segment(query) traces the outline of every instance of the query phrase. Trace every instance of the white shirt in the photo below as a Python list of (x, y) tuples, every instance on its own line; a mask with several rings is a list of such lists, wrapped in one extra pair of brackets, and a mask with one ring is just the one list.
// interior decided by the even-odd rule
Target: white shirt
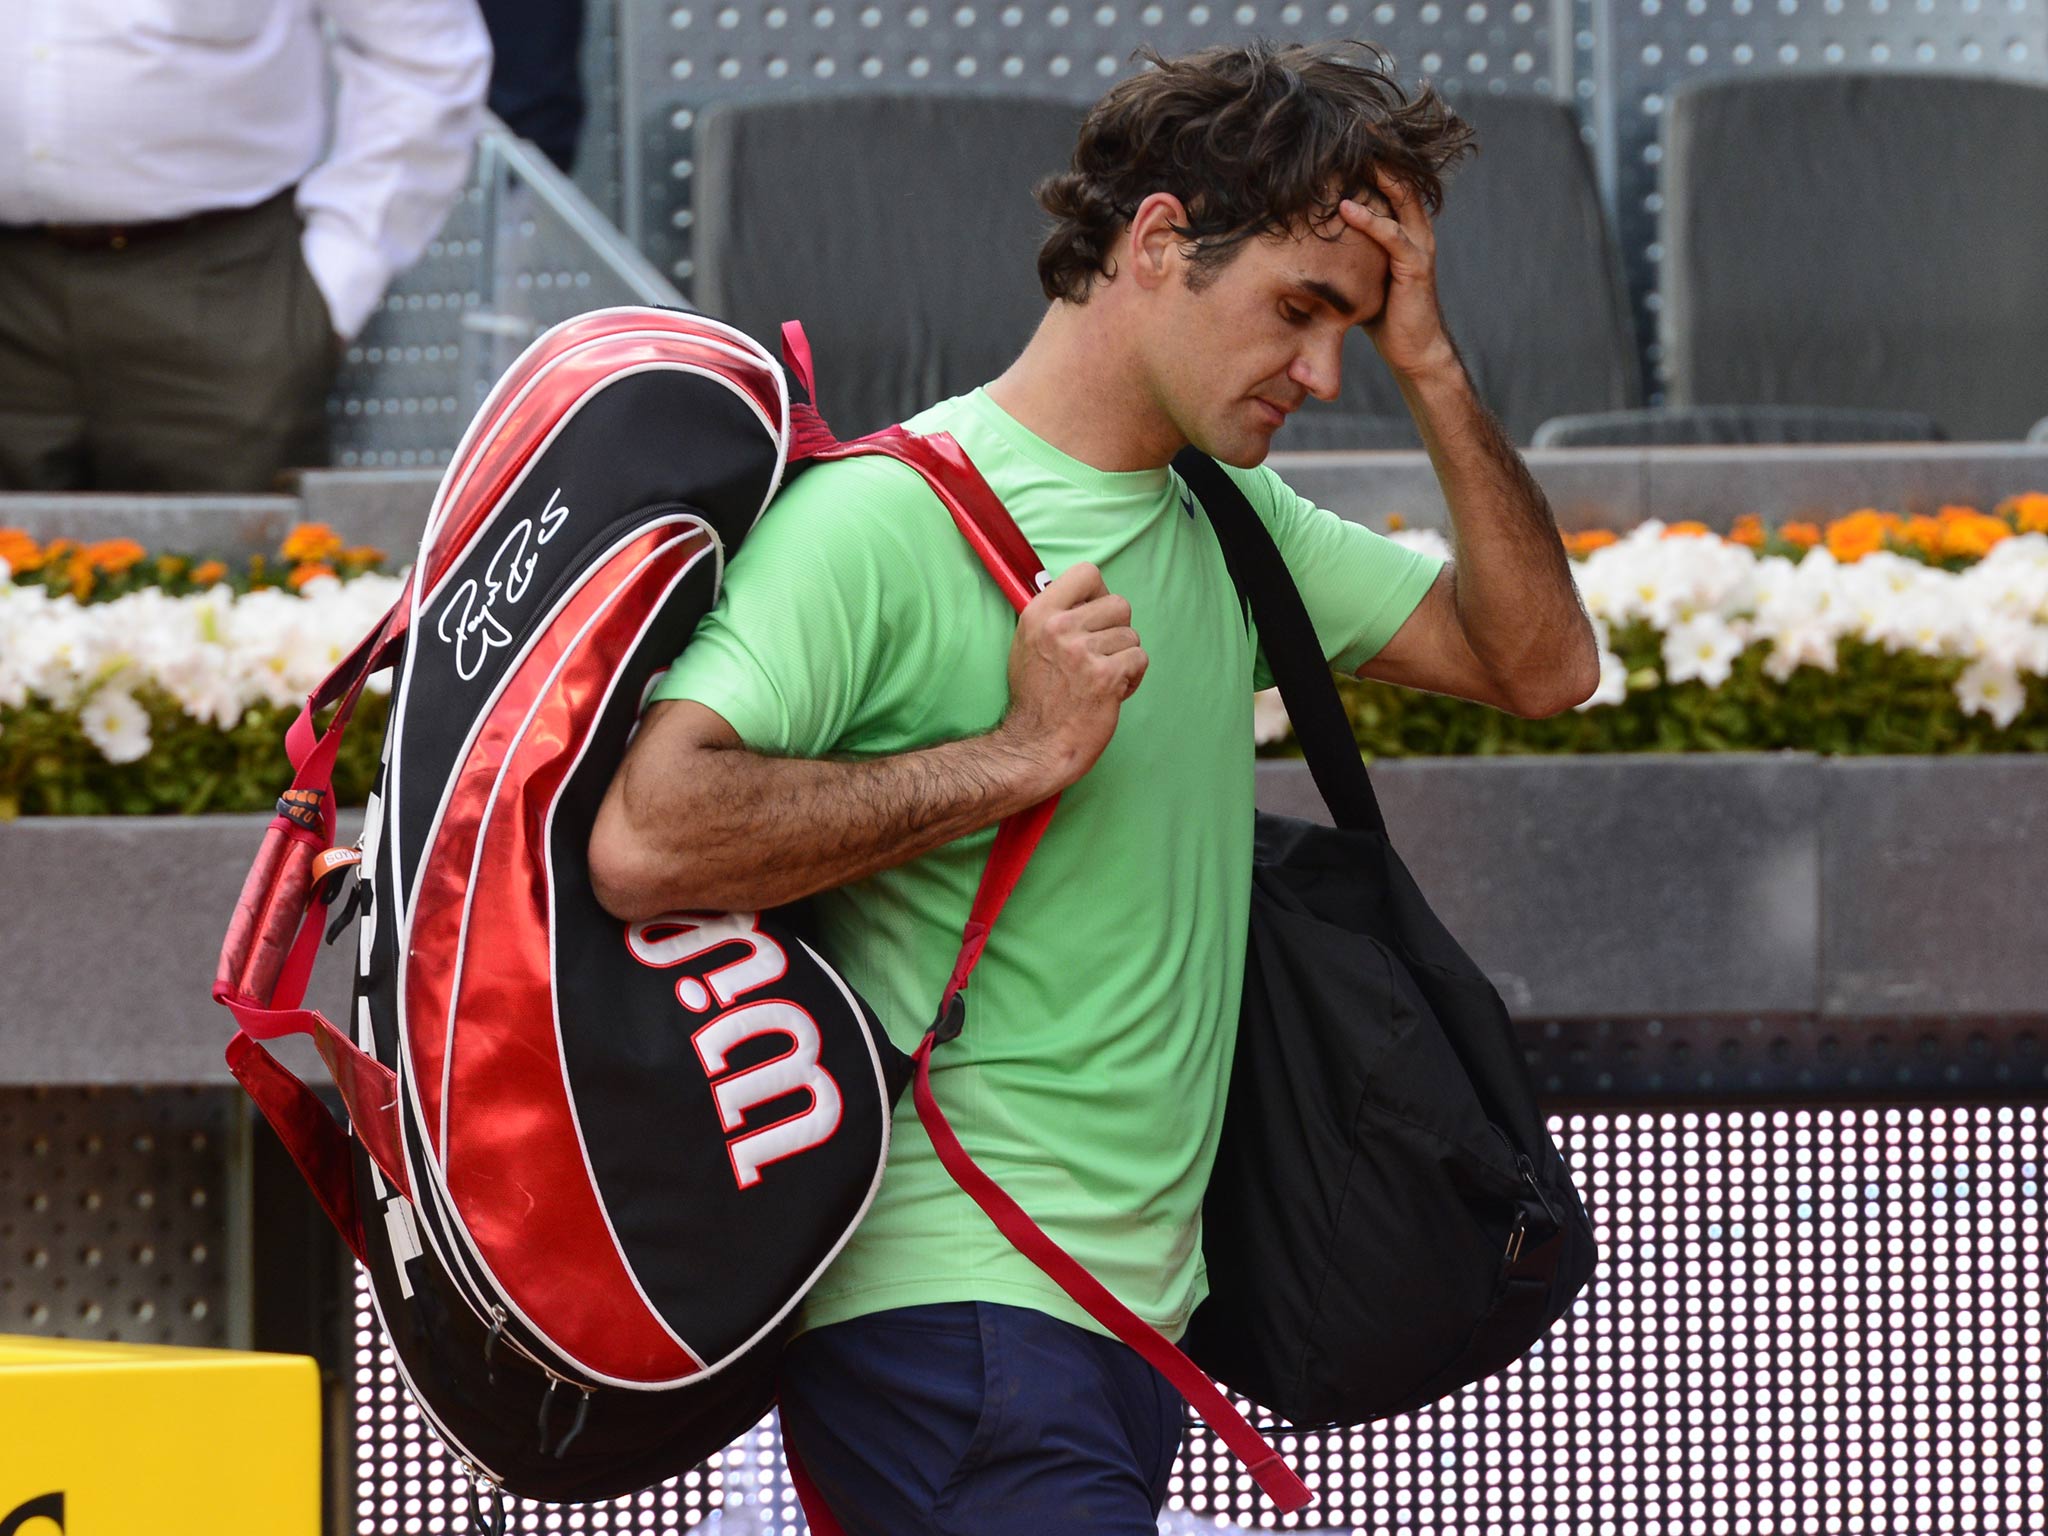
[[(422, 254), (467, 180), (490, 72), (491, 48), (475, 0), (4, 0), (0, 37), (0, 224), (141, 222), (253, 205), (294, 183), (305, 228), (303, 252), (339, 335), (353, 338), (379, 303), (392, 276)], [(328, 62), (338, 83), (330, 109)]]

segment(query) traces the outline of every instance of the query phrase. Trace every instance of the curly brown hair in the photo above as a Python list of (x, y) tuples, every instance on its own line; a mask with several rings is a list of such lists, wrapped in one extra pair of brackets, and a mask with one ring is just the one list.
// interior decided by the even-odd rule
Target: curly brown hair
[(1055, 222), (1038, 255), (1038, 273), (1047, 298), (1085, 304), (1096, 279), (1111, 276), (1114, 243), (1146, 195), (1169, 192), (1184, 204), (1188, 223), (1172, 227), (1191, 244), (1189, 285), (1198, 288), (1212, 280), (1249, 238), (1282, 230), (1319, 227), (1336, 218), (1341, 199), (1375, 190), (1374, 172), (1383, 168), (1413, 188), (1433, 215), (1441, 208), (1445, 169), (1476, 146), (1470, 127), (1426, 84), (1409, 93), (1395, 80), (1388, 57), (1372, 44), (1350, 41), (1284, 45), (1262, 41), (1214, 47), (1172, 60), (1144, 48), (1135, 55), (1149, 67), (1109, 90), (1083, 122), (1070, 168), (1039, 183), (1035, 197)]

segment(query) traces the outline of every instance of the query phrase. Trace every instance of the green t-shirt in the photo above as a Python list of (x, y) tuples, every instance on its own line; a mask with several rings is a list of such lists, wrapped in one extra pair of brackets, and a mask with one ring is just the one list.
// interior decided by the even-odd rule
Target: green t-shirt
[[(1095, 768), (1066, 791), (973, 976), (964, 1033), (934, 1054), (934, 1092), (970, 1153), (1048, 1233), (1146, 1321), (1177, 1338), (1205, 1291), (1199, 1217), (1229, 1080), (1246, 938), (1254, 783), (1252, 740), (1253, 647), (1216, 538), (1170, 470), (1104, 473), (1058, 452), (978, 391), (934, 406), (908, 425), (958, 439), (1053, 574), (1090, 560), (1129, 603), (1150, 667)], [(652, 697), (696, 699), (725, 718), (751, 750), (798, 757), (887, 755), (990, 731), (1004, 715), (1015, 614), (916, 472), (883, 457), (810, 467), (779, 495), (730, 564), (718, 603)], [(1103, 1331), (998, 1231), (941, 1167), (906, 1092), (895, 1114), (887, 1169), (872, 1210), (804, 1304), (807, 1328), (899, 1306), (973, 1299), (1024, 1305)], [(906, 1051), (932, 1021), (994, 834), (992, 828), (815, 900), (823, 949)], [(1333, 662), (1353, 670), (1378, 651), (1415, 609), (1440, 563), (1298, 499), (1270, 470), (1230, 471), (1277, 539)]]

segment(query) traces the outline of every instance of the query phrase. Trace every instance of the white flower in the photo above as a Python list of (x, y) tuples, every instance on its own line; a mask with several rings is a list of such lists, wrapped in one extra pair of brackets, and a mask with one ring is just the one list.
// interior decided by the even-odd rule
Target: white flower
[(237, 725), (248, 707), (245, 688), (223, 663), (221, 657), (196, 646), (183, 655), (167, 661), (156, 670), (156, 681), (174, 698), (186, 715), (224, 730)]
[(1253, 698), (1253, 731), (1255, 743), (1262, 746), (1283, 740), (1291, 733), (1291, 723), (1277, 687), (1256, 692)]
[(1954, 577), (1951, 584), (1959, 599), (1974, 612), (1994, 614), (2021, 624), (2038, 624), (2048, 620), (2048, 536), (2028, 535), (2025, 539), (2042, 541), (2044, 553), (2037, 557), (2033, 548), (2023, 548), (2015, 555), (2004, 555), (2008, 546), (2022, 542), (2017, 538), (2001, 541), (1985, 559)]
[(1725, 617), (1731, 614), (1745, 591), (1756, 563), (1754, 555), (1741, 545), (1696, 535), (1667, 542), (1681, 575), (1682, 589), (1679, 604), (1679, 618), (1684, 619), (1700, 614), (1718, 614)]
[(1627, 573), (1621, 562), (1603, 558), (1610, 550), (1596, 550), (1585, 560), (1571, 564), (1571, 572), (1580, 596), (1592, 618), (1598, 623), (1626, 622), (1622, 595)]
[(123, 764), (135, 761), (146, 755), (151, 747), (148, 715), (132, 696), (116, 688), (101, 688), (78, 711), (82, 731), (110, 763)]
[(1962, 654), (1974, 660), (1981, 660), (2000, 671), (2048, 673), (2048, 630), (2013, 619), (2000, 613), (1977, 610), (1969, 615), (1968, 632), (1960, 648)]
[(1451, 546), (1443, 534), (1435, 529), (1417, 528), (1396, 531), (1387, 535), (1392, 541), (1410, 549), (1439, 560), (1450, 560), (1452, 553)]
[(1776, 612), (1783, 608), (1796, 582), (1796, 564), (1783, 556), (1770, 556), (1753, 561), (1742, 586), (1731, 599), (1731, 607), (1737, 611), (1761, 617), (1765, 612)]
[(1956, 694), (1964, 713), (1988, 715), (2000, 729), (2009, 727), (2025, 704), (2025, 687), (2017, 673), (1990, 660), (1980, 659), (1967, 667), (1955, 684)]
[(1864, 637), (1882, 645), (1889, 653), (1908, 652), (1930, 657), (1961, 655), (1969, 630), (1967, 617), (1950, 590), (1938, 583), (1932, 587), (1918, 588), (1903, 594), (1864, 629)]
[[(222, 728), (233, 727), (253, 704), (268, 703), (292, 709), (363, 636), (396, 598), (403, 585), (397, 577), (365, 576), (346, 582), (317, 579), (302, 596), (271, 590), (238, 598), (226, 585), (179, 598), (149, 587), (104, 603), (80, 605), (68, 594), (52, 598), (45, 588), (0, 583), (0, 707), (19, 708), (35, 703), (60, 709), (76, 709), (101, 695), (128, 697), (147, 684), (163, 689), (192, 718)], [(133, 746), (132, 718), (119, 702), (110, 702), (94, 718), (121, 750)], [(388, 691), (388, 674), (372, 680), (372, 691)]]
[(1917, 576), (1928, 568), (1886, 551), (1879, 551), (1839, 570), (1835, 585), (1841, 603), (1837, 623), (1844, 632), (1879, 639), (1889, 616), (1896, 613), (1918, 589)]
[(1574, 707), (1580, 711), (1620, 703), (1625, 699), (1628, 691), (1628, 668), (1617, 654), (1603, 649), (1600, 653), (1600, 681), (1592, 695)]
[(2048, 577), (2048, 533), (2024, 533), (1997, 542), (1982, 560), (1962, 574), (1967, 577), (1987, 572), (2002, 573), (2012, 567), (2030, 570)]
[(1625, 546), (1609, 546), (1624, 550), (1629, 565), (1617, 589), (1618, 608), (1615, 616), (1642, 619), (1660, 629), (1667, 629), (1698, 608), (1684, 566), (1685, 552), (1680, 546), (1685, 542), (1673, 540), (1653, 554), (1639, 554)]
[(1812, 666), (1831, 673), (1835, 671), (1837, 660), (1837, 641), (1833, 629), (1824, 623), (1795, 621), (1777, 629), (1762, 632), (1773, 648), (1763, 663), (1764, 673), (1775, 681), (1784, 682), (1801, 666)]
[(1732, 626), (1718, 617), (1703, 614), (1680, 623), (1666, 635), (1663, 646), (1666, 680), (1674, 684), (1696, 680), (1717, 689), (1729, 679), (1735, 659), (1745, 647), (1745, 638)]

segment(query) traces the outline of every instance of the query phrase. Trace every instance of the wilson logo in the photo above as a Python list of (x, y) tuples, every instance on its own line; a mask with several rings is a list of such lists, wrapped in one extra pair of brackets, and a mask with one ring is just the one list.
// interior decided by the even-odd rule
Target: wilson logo
[[(836, 1082), (820, 1062), (821, 1037), (815, 1020), (800, 1006), (783, 1000), (741, 1000), (787, 975), (787, 954), (777, 941), (759, 930), (755, 913), (672, 914), (629, 925), (627, 947), (639, 963), (658, 970), (681, 966), (737, 945), (744, 953), (696, 974), (685, 974), (674, 985), (679, 1004), (693, 1015), (721, 1009), (692, 1033), (692, 1044), (709, 1081), (721, 1128), (729, 1134), (727, 1147), (737, 1187), (744, 1191), (760, 1184), (764, 1167), (828, 1142), (842, 1123), (843, 1102)], [(746, 1129), (749, 1112), (797, 1093), (809, 1100), (800, 1111), (764, 1126)], [(779, 1053), (734, 1070), (730, 1063), (740, 1048), (754, 1041), (774, 1041)]]
[(534, 550), (552, 540), (571, 510), (559, 502), (562, 492), (558, 486), (537, 518), (523, 518), (509, 530), (488, 563), (481, 585), (475, 577), (465, 580), (450, 597), (436, 625), (440, 639), (454, 648), (456, 669), (463, 682), (475, 679), (491, 650), (508, 646), (512, 635), (497, 615), (497, 605), (516, 606), (526, 596), (539, 559)]

